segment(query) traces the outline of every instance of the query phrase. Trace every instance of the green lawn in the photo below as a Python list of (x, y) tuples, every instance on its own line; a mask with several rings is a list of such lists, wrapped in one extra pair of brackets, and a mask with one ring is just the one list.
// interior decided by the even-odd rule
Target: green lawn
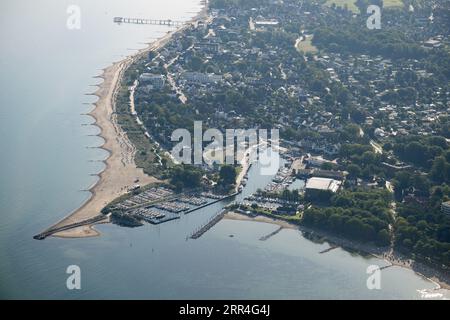
[(341, 7), (345, 7), (343, 6), (347, 5), (348, 9), (352, 11), (353, 12), (358, 13), (359, 11), (355, 4), (354, 4), (356, 0), (327, 0), (326, 5), (327, 5), (331, 6), (333, 3), (337, 5), (335, 6)]
[(309, 35), (306, 39), (306, 40), (298, 42), (296, 49), (305, 53), (312, 52), (310, 53), (315, 53), (318, 51), (316, 47), (312, 44), (312, 37), (310, 36)]
[(403, 1), (401, 0), (384, 0), (384, 7), (402, 7), (403, 5)]
[[(334, 3), (339, 7), (343, 7), (347, 4), (348, 9), (356, 13), (360, 12), (359, 11), (355, 4), (356, 0), (327, 0), (326, 4), (330, 6)], [(399, 7), (403, 6), (403, 4), (402, 0), (384, 0), (384, 7), (388, 8), (389, 7)]]

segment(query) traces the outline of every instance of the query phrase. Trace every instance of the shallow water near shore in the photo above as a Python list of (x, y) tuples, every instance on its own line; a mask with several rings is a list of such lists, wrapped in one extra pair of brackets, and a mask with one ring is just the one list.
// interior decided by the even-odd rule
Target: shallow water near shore
[[(112, 24), (113, 16), (142, 17), (181, 20), (188, 20), (201, 8), (199, 0), (126, 0), (66, 1), (48, 0), (38, 1), (13, 0), (0, 3), (0, 30), (2, 45), (0, 56), (0, 126), (2, 155), (0, 162), (0, 298), (53, 298), (76, 299), (111, 298), (193, 299), (202, 298), (272, 298), (276, 299), (305, 298), (333, 299), (354, 298), (392, 299), (397, 298), (414, 299), (422, 297), (417, 290), (432, 289), (435, 285), (406, 269), (395, 267), (382, 271), (381, 290), (367, 290), (367, 266), (374, 264), (381, 266), (388, 264), (378, 259), (353, 255), (341, 249), (318, 254), (329, 245), (308, 241), (299, 230), (285, 229), (265, 241), (259, 239), (279, 228), (272, 224), (224, 219), (198, 240), (185, 240), (195, 230), (223, 207), (220, 203), (159, 226), (146, 225), (136, 229), (121, 228), (113, 225), (98, 225), (101, 237), (82, 239), (66, 239), (50, 238), (44, 241), (33, 240), (32, 236), (69, 214), (90, 197), (87, 190), (98, 178), (92, 175), (104, 169), (104, 163), (94, 161), (106, 158), (106, 151), (90, 147), (101, 145), (101, 138), (90, 136), (99, 132), (97, 127), (86, 125), (92, 123), (92, 118), (80, 114), (90, 111), (95, 97), (84, 95), (94, 91), (101, 79), (93, 78), (112, 62), (121, 59), (170, 30), (165, 27)], [(66, 267), (77, 264), (81, 269), (81, 290), (69, 291), (66, 287)], [(74, 4), (81, 8), (81, 30), (66, 29), (67, 7)], [(249, 194), (270, 181), (270, 177), (258, 177), (258, 167), (252, 167), (250, 182), (243, 195)]]

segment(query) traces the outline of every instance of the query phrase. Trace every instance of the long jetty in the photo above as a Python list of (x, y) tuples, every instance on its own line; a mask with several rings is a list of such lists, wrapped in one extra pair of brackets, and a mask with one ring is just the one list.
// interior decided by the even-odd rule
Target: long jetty
[(176, 21), (168, 19), (165, 20), (153, 19), (131, 18), (123, 17), (114, 17), (113, 21), (119, 24), (123, 23), (132, 24), (138, 24), (157, 25), (173, 27), (178, 27), (182, 26), (187, 23), (183, 21)]
[(54, 234), (59, 232), (64, 231), (78, 227), (94, 224), (102, 221), (108, 218), (106, 216), (102, 214), (101, 214), (97, 216), (80, 222), (79, 222), (63, 226), (63, 227), (49, 229), (39, 234), (34, 236), (33, 238), (37, 240), (43, 240), (48, 237)]
[(205, 225), (201, 227), (197, 230), (193, 232), (191, 236), (188, 238), (193, 239), (197, 239), (199, 238), (215, 225), (220, 221), (222, 220), (225, 215), (228, 211), (228, 209), (222, 209), (219, 214), (218, 214), (209, 220)]
[(335, 249), (339, 248), (339, 246), (335, 245), (330, 246), (329, 248), (322, 250), (324, 251), (319, 252), (319, 254), (324, 254), (329, 252)]
[(280, 226), (279, 228), (269, 234), (264, 236), (259, 239), (261, 241), (265, 241), (279, 233), (284, 227)]

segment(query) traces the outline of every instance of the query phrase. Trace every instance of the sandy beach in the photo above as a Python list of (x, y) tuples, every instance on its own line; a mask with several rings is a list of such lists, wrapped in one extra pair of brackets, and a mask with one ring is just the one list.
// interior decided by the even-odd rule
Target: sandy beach
[(226, 213), (224, 217), (224, 219), (232, 220), (247, 221), (266, 223), (274, 224), (287, 229), (298, 229), (298, 226), (282, 220), (274, 219), (264, 216), (258, 216), (252, 217), (242, 214), (235, 212), (231, 211), (227, 213)]
[[(156, 179), (145, 174), (142, 169), (136, 167), (134, 160), (135, 149), (128, 139), (126, 134), (117, 124), (114, 102), (116, 92), (119, 87), (121, 77), (124, 71), (134, 60), (135, 56), (116, 63), (105, 69), (103, 73), (100, 77), (104, 80), (99, 86), (98, 90), (94, 93), (98, 98), (94, 110), (89, 113), (95, 120), (95, 125), (101, 129), (100, 136), (106, 141), (101, 147), (109, 152), (109, 156), (105, 161), (105, 169), (99, 175), (99, 180), (89, 191), (93, 194), (88, 201), (80, 208), (67, 217), (50, 228), (51, 229), (58, 228), (92, 218), (99, 214), (103, 207), (116, 198), (126, 193), (129, 187), (133, 185), (138, 178), (139, 183), (143, 185), (156, 181)], [(90, 225), (79, 227), (53, 234), (54, 236), (65, 237), (82, 237), (97, 236), (99, 233)]]
[[(175, 31), (170, 32), (158, 40), (149, 44), (149, 46), (126, 58), (104, 69), (102, 74), (97, 77), (104, 79), (102, 83), (98, 85), (98, 90), (93, 93), (98, 99), (89, 115), (95, 119), (95, 125), (101, 129), (99, 136), (104, 139), (104, 143), (100, 148), (104, 149), (109, 152), (109, 157), (104, 161), (105, 169), (98, 175), (98, 182), (89, 189), (92, 195), (81, 207), (43, 232), (45, 232), (88, 220), (99, 215), (102, 208), (118, 197), (126, 193), (129, 187), (134, 185), (138, 179), (140, 186), (159, 181), (156, 178), (146, 175), (141, 168), (137, 168), (134, 159), (136, 149), (129, 140), (126, 134), (117, 123), (116, 115), (114, 113), (116, 95), (120, 86), (121, 80), (124, 72), (132, 63), (150, 51), (156, 50), (162, 47), (177, 33), (182, 31), (197, 20), (205, 17), (207, 13), (207, 5), (190, 22)], [(100, 232), (96, 231), (91, 223), (86, 225), (54, 233), (52, 236), (64, 238), (78, 238), (98, 236)], [(106, 219), (99, 223), (108, 223)]]

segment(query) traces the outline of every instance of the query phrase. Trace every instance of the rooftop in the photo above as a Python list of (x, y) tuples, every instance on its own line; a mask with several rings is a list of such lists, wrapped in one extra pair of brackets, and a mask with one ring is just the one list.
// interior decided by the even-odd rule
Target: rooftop
[(306, 189), (311, 189), (328, 191), (327, 190), (334, 192), (337, 192), (341, 184), (341, 182), (333, 179), (325, 178), (314, 177), (309, 179), (308, 180), (306, 184)]

